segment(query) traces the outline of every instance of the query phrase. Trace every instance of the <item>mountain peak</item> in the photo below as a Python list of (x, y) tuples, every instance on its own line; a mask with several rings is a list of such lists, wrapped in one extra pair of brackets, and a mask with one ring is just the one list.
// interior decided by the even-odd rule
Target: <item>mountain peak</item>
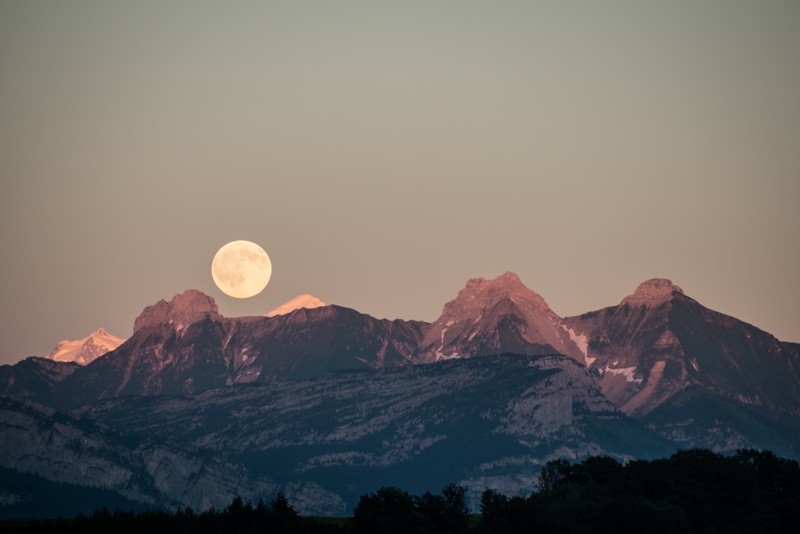
[(81, 339), (75, 340), (64, 340), (59, 342), (54, 349), (47, 357), (55, 361), (64, 362), (75, 362), (81, 365), (85, 365), (91, 362), (98, 357), (110, 351), (115, 349), (126, 340), (115, 336), (107, 331), (101, 326), (89, 335)]
[(472, 282), (482, 282), (489, 285), (515, 286), (519, 286), (523, 285), (518, 275), (510, 271), (508, 271), (493, 279), (489, 280), (482, 278), (469, 279), (468, 284)]
[(153, 305), (146, 307), (135, 321), (134, 332), (146, 327), (157, 326), (161, 324), (173, 324), (178, 330), (207, 316), (216, 319), (221, 318), (217, 305), (212, 297), (194, 289), (190, 289), (176, 295), (168, 302), (162, 299)]
[(623, 299), (622, 304), (628, 304), (632, 306), (640, 306), (657, 305), (670, 300), (677, 294), (683, 294), (683, 290), (669, 279), (657, 278), (653, 278), (642, 283), (638, 286), (633, 294)]
[(445, 304), (442, 314), (427, 331), (421, 345), (425, 358), (433, 360), (508, 352), (523, 354), (532, 353), (536, 354), (558, 352), (569, 355), (581, 360), (583, 355), (568, 333), (560, 324), (560, 317), (553, 312), (542, 297), (525, 286), (516, 274), (507, 272), (494, 279), (476, 278), (470, 279), (454, 300)]
[(327, 304), (311, 294), (302, 294), (288, 301), (268, 312), (265, 316), (270, 317), (284, 315), (301, 308), (310, 309), (322, 307), (326, 306)]
[(448, 311), (456, 309), (462, 309), (465, 305), (469, 307), (485, 307), (505, 298), (509, 298), (513, 301), (525, 302), (542, 311), (550, 309), (542, 297), (525, 286), (521, 281), (518, 275), (512, 272), (507, 272), (494, 279), (474, 278), (467, 281), (466, 285), (458, 294), (456, 299), (446, 304), (442, 315), (448, 315)]

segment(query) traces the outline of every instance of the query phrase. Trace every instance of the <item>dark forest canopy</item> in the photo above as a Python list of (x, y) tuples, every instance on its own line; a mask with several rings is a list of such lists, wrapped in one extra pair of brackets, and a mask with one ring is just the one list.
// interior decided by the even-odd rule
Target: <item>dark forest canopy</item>
[(701, 448), (674, 453), (670, 458), (650, 461), (636, 460), (624, 464), (611, 457), (592, 457), (577, 464), (555, 459), (542, 468), (540, 489), (527, 497), (509, 497), (487, 488), (482, 495), (479, 515), (471, 515), (465, 503), (465, 490), (451, 483), (437, 495), (427, 492), (419, 497), (393, 487), (384, 487), (371, 494), (362, 495), (350, 518), (309, 518), (299, 516), (282, 493), (268, 505), (245, 503), (237, 496), (225, 510), (211, 510), (198, 514), (191, 510), (127, 512), (103, 510), (76, 518), (39, 521), (7, 521), (0, 526), (5, 532), (145, 532), (149, 534), (191, 532), (253, 533), (258, 532), (426, 533), (631, 532), (674, 533), (679, 532), (794, 533), (800, 521), (800, 463), (776, 457), (770, 452), (743, 450), (727, 457)]

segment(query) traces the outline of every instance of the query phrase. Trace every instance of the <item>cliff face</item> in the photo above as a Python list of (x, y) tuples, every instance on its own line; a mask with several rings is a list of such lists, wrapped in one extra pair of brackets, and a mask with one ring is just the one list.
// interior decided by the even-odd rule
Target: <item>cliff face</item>
[(487, 280), (482, 278), (470, 279), (454, 300), (445, 305), (441, 316), (426, 330), (417, 359), (424, 362), (511, 352), (521, 354), (548, 354), (554, 352), (571, 356), (579, 361), (583, 361), (583, 353), (569, 334), (561, 325), (561, 318), (551, 310), (543, 298), (523, 285), (515, 273), (506, 273), (495, 279)]
[(41, 476), (52, 481), (91, 486), (112, 490), (134, 501), (167, 506), (191, 506), (199, 510), (228, 505), (233, 495), (240, 494), (255, 500), (262, 495), (275, 491), (275, 484), (267, 478), (251, 477), (241, 466), (192, 454), (171, 445), (143, 440), (134, 445), (104, 425), (86, 419), (80, 420), (41, 406), (0, 397), (0, 420), (5, 422), (2, 432), (3, 446), (0, 450), (0, 466)]
[(570, 328), (587, 339), (587, 360), (591, 372), (597, 379), (606, 397), (624, 412), (657, 429), (666, 438), (686, 446), (702, 446), (721, 451), (732, 451), (738, 448), (770, 448), (781, 454), (795, 456), (800, 453), (793, 441), (800, 439), (798, 419), (800, 412), (800, 370), (796, 348), (746, 323), (704, 307), (667, 280), (656, 279), (641, 284), (634, 294), (624, 299), (619, 305), (563, 320)]
[[(79, 408), (72, 415), (117, 429), (127, 441), (152, 441), (214, 457), (234, 459), (245, 472), (266, 473), (281, 487), (291, 488), (299, 502), (309, 502), (312, 495), (323, 495), (327, 513), (347, 513), (363, 493), (373, 491), (379, 480), (421, 491), (456, 481), (480, 494), (487, 484), (512, 492), (533, 490), (541, 464), (557, 456), (577, 458), (592, 454), (609, 454), (626, 457), (648, 457), (669, 452), (668, 444), (616, 410), (579, 363), (562, 355), (532, 357), (505, 355), (369, 371), (345, 371), (297, 381), (283, 381), (215, 389), (193, 397), (123, 397)], [(185, 490), (176, 486), (171, 498)]]
[(290, 312), (270, 316), (227, 319), (219, 315), (213, 299), (196, 291), (189, 291), (146, 308), (136, 320), (133, 337), (106, 357), (71, 377), (58, 387), (59, 393), (71, 407), (98, 399), (127, 395), (190, 394), (231, 384), (269, 381), (275, 378), (302, 378), (344, 369), (379, 368), (431, 362), (446, 359), (509, 353), (532, 355), (562, 353), (584, 362), (585, 355), (562, 322), (541, 297), (524, 286), (514, 273), (507, 273), (493, 280), (471, 279), (455, 300), (446, 304), (441, 317), (433, 324), (414, 321), (382, 320), (339, 306), (296, 307)]
[(645, 415), (676, 395), (689, 388), (699, 387), (744, 404), (764, 407), (792, 414), (800, 414), (800, 374), (792, 362), (792, 349), (769, 334), (736, 319), (703, 307), (668, 280), (654, 279), (641, 284), (633, 295), (625, 298), (620, 305), (563, 320), (576, 332), (587, 337), (589, 366), (597, 375), (606, 396), (626, 413)]
[(180, 330), (191, 324), (206, 318), (217, 320), (221, 319), (216, 302), (210, 297), (196, 290), (189, 290), (175, 296), (168, 302), (162, 299), (153, 305), (146, 307), (136, 319), (134, 325), (134, 333), (147, 328), (152, 328), (167, 325), (173, 326), (176, 330)]
[(162, 301), (146, 308), (136, 320), (134, 333), (129, 340), (103, 358), (96, 360), (56, 387), (63, 405), (76, 406), (96, 400), (128, 395), (194, 394), (205, 390), (239, 383), (266, 382), (277, 378), (302, 378), (344, 369), (369, 369), (413, 363), (425, 322), (379, 320), (346, 308), (327, 306), (312, 309), (300, 308), (289, 313), (270, 317), (249, 317), (228, 319), (219, 315), (213, 299), (196, 291), (187, 291), (168, 302)]

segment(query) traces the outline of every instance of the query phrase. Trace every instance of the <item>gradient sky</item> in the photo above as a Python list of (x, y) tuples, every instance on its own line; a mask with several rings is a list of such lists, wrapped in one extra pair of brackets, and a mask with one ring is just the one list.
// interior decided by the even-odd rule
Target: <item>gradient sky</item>
[[(667, 276), (706, 306), (733, 315), (789, 341), (800, 341), (800, 1), (377, 2), (37, 2), (0, 0), (0, 246), (2, 253), (0, 364), (50, 352), (58, 340), (81, 338), (101, 324), (117, 336), (129, 336), (141, 308), (192, 287), (213, 295), (225, 316), (264, 313), (301, 292), (380, 317), (433, 320), (469, 278), (513, 271), (563, 316), (616, 304), (645, 279)], [(220, 245), (239, 238), (257, 242), (269, 252), (274, 266), (271, 284), (258, 296), (245, 302), (225, 296), (213, 285), (209, 263)]]

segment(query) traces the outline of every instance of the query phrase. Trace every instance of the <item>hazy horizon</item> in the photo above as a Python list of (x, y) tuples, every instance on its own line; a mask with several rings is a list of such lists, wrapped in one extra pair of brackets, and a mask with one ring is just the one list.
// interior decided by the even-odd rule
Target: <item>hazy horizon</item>
[[(800, 245), (800, 61), (800, 3), (729, 1), (650, 3), (619, 1), (601, 2), (278, 3), (150, 2), (116, 4), (93, 2), (0, 2), (0, 246), (3, 256), (0, 364), (49, 353), (59, 340), (82, 338), (99, 326), (126, 338), (142, 308), (193, 287), (214, 297), (225, 316), (261, 315), (303, 292), (381, 318), (434, 320), (468, 279), (514, 272), (562, 317), (617, 304), (648, 278), (668, 278), (705, 306), (751, 323), (785, 341), (800, 342)], [(209, 265), (220, 245), (240, 239), (256, 242), (270, 254), (273, 279), (262, 293), (247, 301), (228, 298), (214, 286)]]

